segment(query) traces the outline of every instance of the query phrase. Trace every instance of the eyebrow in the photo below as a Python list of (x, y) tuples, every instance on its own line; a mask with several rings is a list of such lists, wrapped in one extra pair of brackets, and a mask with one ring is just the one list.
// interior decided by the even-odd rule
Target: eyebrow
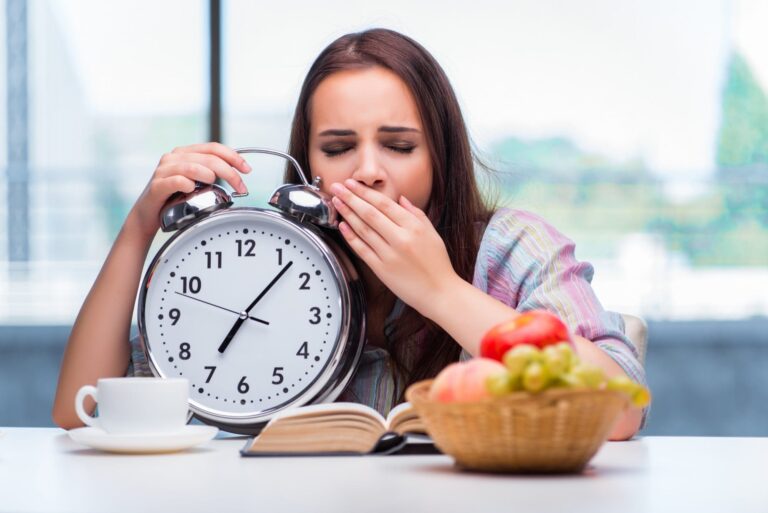
[[(419, 133), (420, 131), (415, 128), (399, 126), (380, 126), (378, 132), (393, 133), (410, 132)], [(343, 129), (330, 129), (319, 133), (319, 136), (347, 136), (356, 135), (355, 130)]]

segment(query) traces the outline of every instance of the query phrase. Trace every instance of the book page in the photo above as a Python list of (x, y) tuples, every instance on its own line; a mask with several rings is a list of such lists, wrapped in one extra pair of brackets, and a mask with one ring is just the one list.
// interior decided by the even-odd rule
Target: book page
[(318, 453), (316, 454), (342, 452), (362, 454), (371, 452), (376, 446), (381, 436), (366, 430), (352, 429), (335, 427), (327, 430), (316, 430), (310, 434), (305, 432), (295, 433), (290, 431), (266, 434), (266, 438), (260, 437), (253, 440), (247, 449), (247, 453), (291, 454), (302, 453)]
[(405, 412), (412, 408), (412, 405), (408, 402), (404, 402), (398, 405), (397, 405), (391, 409), (386, 419), (386, 426), (391, 426), (392, 423), (401, 412)]
[(292, 408), (278, 413), (267, 424), (264, 429), (282, 419), (293, 419), (332, 416), (347, 414), (363, 416), (373, 420), (383, 428), (387, 427), (387, 420), (377, 411), (367, 406), (358, 403), (346, 402), (337, 402), (335, 403), (323, 403)]
[(280, 417), (275, 424), (266, 426), (253, 440), (247, 450), (248, 453), (269, 453), (273, 454), (345, 452), (364, 453), (372, 451), (383, 434), (384, 428), (380, 422), (372, 420), (371, 416), (347, 413), (326, 413), (318, 413), (314, 417), (300, 416)]
[(408, 402), (404, 402), (394, 407), (390, 412), (386, 420), (386, 428), (391, 431), (401, 434), (408, 432), (426, 433), (426, 430), (414, 407)]

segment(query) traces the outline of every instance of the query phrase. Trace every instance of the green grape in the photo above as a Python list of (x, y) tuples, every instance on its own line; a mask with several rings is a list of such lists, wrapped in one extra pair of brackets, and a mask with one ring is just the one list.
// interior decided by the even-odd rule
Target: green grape
[(607, 390), (613, 390), (625, 393), (631, 398), (634, 395), (638, 385), (633, 381), (625, 375), (618, 375), (609, 379), (606, 386)]
[(546, 346), (542, 352), (544, 364), (547, 371), (552, 378), (556, 378), (568, 371), (569, 360), (559, 349), (554, 346)]
[(573, 349), (570, 343), (566, 342), (560, 342), (552, 346), (556, 349), (561, 353), (566, 363), (566, 371), (570, 370), (572, 367), (578, 363), (578, 358)]
[(499, 372), (498, 374), (494, 374), (488, 377), (486, 381), (486, 386), (489, 393), (493, 396), (501, 396), (506, 395), (514, 391), (514, 384), (513, 379), (508, 372)]
[(613, 388), (617, 387), (622, 388), (620, 387), (628, 388), (634, 385), (636, 383), (626, 375), (620, 374), (610, 378), (608, 381), (608, 387)]
[(603, 370), (597, 366), (585, 363), (579, 363), (571, 369), (571, 373), (578, 377), (587, 387), (595, 389), (599, 388), (605, 381), (605, 376)]
[(585, 388), (586, 386), (581, 378), (569, 372), (563, 374), (559, 376), (555, 382), (556, 387), (576, 389), (581, 388)]
[(632, 402), (634, 406), (639, 408), (643, 408), (649, 404), (651, 398), (650, 391), (645, 387), (641, 385), (637, 384), (637, 388), (632, 396)]
[(521, 376), (528, 364), (541, 359), (541, 354), (538, 348), (529, 344), (521, 344), (514, 347), (505, 353), (503, 357), (503, 362), (510, 374), (514, 377)]
[(613, 376), (608, 382), (606, 387), (610, 390), (614, 390), (622, 392), (629, 396), (633, 405), (637, 407), (642, 408), (648, 405), (650, 401), (650, 391), (645, 387), (635, 382), (625, 375)]
[(549, 377), (546, 369), (540, 362), (534, 361), (529, 364), (525, 369), (523, 373), (522, 380), (523, 388), (530, 392), (538, 392), (544, 389), (547, 385), (549, 381)]

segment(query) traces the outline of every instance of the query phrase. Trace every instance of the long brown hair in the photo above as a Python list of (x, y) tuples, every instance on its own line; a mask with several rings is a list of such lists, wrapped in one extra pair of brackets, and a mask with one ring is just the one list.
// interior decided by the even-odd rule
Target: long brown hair
[[(411, 38), (388, 29), (373, 29), (342, 36), (325, 48), (312, 65), (303, 84), (294, 115), (288, 152), (297, 160), (310, 181), (308, 152), (312, 95), (322, 80), (337, 71), (381, 66), (393, 72), (403, 80), (414, 96), (422, 121), (433, 168), (433, 180), (430, 198), (426, 213), (445, 243), (454, 269), (461, 278), (471, 283), (482, 231), (492, 212), (482, 199), (474, 174), (474, 159), (466, 128), (456, 96), (444, 71), (428, 51)], [(442, 328), (406, 305), (395, 326), (386, 328), (386, 338), (400, 392), (396, 402), (401, 402), (406, 386), (418, 380), (435, 376), (442, 368), (459, 358), (461, 347)], [(417, 334), (421, 337), (422, 350), (415, 360), (407, 361), (404, 342)], [(285, 182), (298, 183), (299, 179), (294, 168), (288, 166), (285, 175)]]

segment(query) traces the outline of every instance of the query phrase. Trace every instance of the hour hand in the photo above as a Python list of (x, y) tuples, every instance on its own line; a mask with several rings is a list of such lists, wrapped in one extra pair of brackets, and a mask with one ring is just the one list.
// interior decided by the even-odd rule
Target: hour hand
[(239, 318), (234, 324), (224, 339), (218, 350), (221, 354), (224, 352), (230, 343), (232, 339), (239, 329), (243, 322), (243, 318)]

